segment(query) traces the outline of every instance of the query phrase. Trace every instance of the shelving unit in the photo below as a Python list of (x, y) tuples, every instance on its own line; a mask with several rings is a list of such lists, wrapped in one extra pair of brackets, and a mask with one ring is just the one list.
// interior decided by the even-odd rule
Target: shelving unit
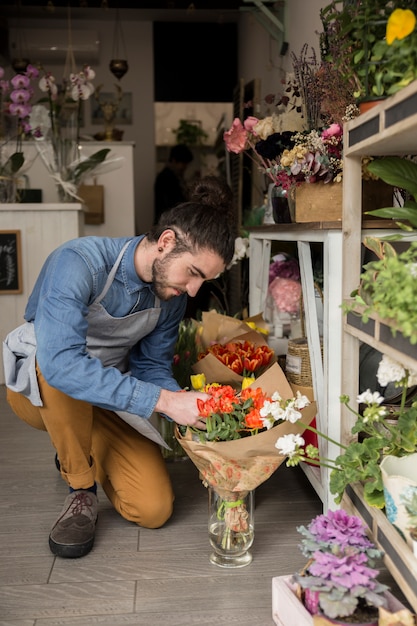
[[(361, 227), (361, 159), (365, 156), (410, 155), (417, 154), (417, 80), (392, 97), (346, 125), (344, 139), (344, 160), (343, 253), (343, 300), (348, 300), (352, 291), (358, 287), (361, 270), (361, 245), (364, 236), (368, 234), (378, 237), (386, 236), (390, 231), (364, 231)], [(343, 393), (354, 399), (358, 394), (359, 346), (361, 341), (409, 367), (417, 368), (417, 347), (400, 335), (393, 337), (389, 323), (373, 315), (368, 324), (362, 324), (360, 317), (350, 313), (344, 322), (342, 337), (342, 369)], [(344, 500), (344, 508), (358, 512), (371, 529), (375, 540), (385, 552), (385, 563), (413, 607), (417, 612), (417, 561), (406, 543), (392, 525), (388, 523), (383, 512), (368, 506), (364, 502), (360, 489), (347, 489)], [(342, 406), (341, 415), (341, 439), (347, 442), (352, 426), (352, 415)], [(409, 239), (416, 238), (411, 234)]]
[[(340, 306), (342, 300), (341, 289), (342, 257), (342, 234), (341, 221), (333, 222), (275, 225), (267, 225), (250, 228), (249, 314), (254, 315), (265, 310), (272, 242), (293, 242), (297, 244), (305, 311), (305, 325), (311, 362), (314, 396), (318, 407), (317, 422), (319, 430), (327, 434), (336, 441), (340, 441), (340, 408), (339, 393), (341, 381), (340, 358), (340, 351), (342, 328), (342, 316)], [(313, 243), (321, 243), (323, 252), (323, 327), (325, 331), (323, 338), (323, 361), (321, 357), (320, 339), (315, 296), (311, 249)], [(324, 510), (332, 506), (333, 498), (329, 491), (328, 469), (303, 464), (303, 469), (322, 501)], [(320, 437), (319, 444), (321, 458), (334, 458), (339, 453), (339, 449)]]

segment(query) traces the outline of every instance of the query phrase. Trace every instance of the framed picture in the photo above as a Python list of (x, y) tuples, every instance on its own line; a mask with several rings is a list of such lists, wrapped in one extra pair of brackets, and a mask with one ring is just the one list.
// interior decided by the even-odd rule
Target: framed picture
[(22, 273), (21, 250), (21, 232), (18, 230), (4, 230), (0, 232), (0, 295), (9, 294), (17, 294), (22, 293)]
[[(117, 94), (109, 92), (99, 92), (99, 101), (95, 100), (91, 100), (91, 123), (94, 125), (104, 125), (104, 118), (103, 107), (107, 106), (111, 107), (116, 104)], [(118, 105), (114, 120), (114, 125), (131, 125), (133, 121), (132, 108), (132, 92), (127, 92), (123, 93), (121, 101)]]

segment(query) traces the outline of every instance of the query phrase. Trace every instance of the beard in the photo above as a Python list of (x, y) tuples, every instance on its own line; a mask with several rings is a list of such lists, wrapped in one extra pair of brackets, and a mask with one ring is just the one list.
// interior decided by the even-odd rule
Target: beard
[(178, 296), (174, 293), (169, 293), (169, 289), (177, 289), (183, 293), (180, 289), (170, 284), (168, 280), (168, 269), (172, 260), (175, 255), (170, 253), (162, 259), (155, 259), (152, 265), (152, 280), (153, 290), (156, 296), (161, 300), (165, 301)]

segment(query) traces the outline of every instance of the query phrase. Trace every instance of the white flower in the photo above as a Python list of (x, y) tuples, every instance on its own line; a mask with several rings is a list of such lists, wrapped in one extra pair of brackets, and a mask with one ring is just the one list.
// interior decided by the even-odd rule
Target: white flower
[(296, 394), (294, 405), (296, 408), (301, 410), (310, 404), (310, 401), (307, 396), (304, 395), (298, 390)]
[(263, 427), (264, 427), (268, 430), (270, 430), (274, 425), (276, 420), (275, 419), (272, 415), (268, 414), (266, 417), (262, 417), (262, 419)]
[(229, 268), (238, 263), (237, 262), (246, 257), (249, 257), (249, 239), (247, 238), (237, 237), (235, 240), (235, 249), (233, 257), (228, 267)]
[(277, 439), (275, 446), (282, 455), (291, 458), (297, 452), (299, 447), (303, 447), (305, 445), (305, 441), (300, 434), (287, 434)]
[[(380, 385), (384, 387), (388, 385), (388, 383), (393, 382), (402, 382), (407, 375), (406, 371), (402, 365), (389, 357), (387, 355), (383, 355), (382, 360), (380, 361), (377, 373), (377, 378)], [(413, 377), (416, 373), (412, 372)]]
[(291, 405), (288, 405), (285, 411), (283, 419), (293, 424), (297, 422), (301, 417), (301, 415), (300, 411), (296, 410), (294, 404), (289, 404)]
[(260, 410), (260, 416), (264, 418), (271, 416), (276, 421), (285, 419), (285, 412), (278, 401), (273, 402), (266, 400)]
[(357, 400), (358, 404), (365, 404), (369, 405), (374, 404), (380, 404), (384, 401), (384, 397), (379, 394), (378, 392), (371, 392), (369, 388), (366, 391), (359, 395), (358, 394)]
[(30, 114), (29, 118), (29, 122), (33, 136), (37, 139), (44, 139), (48, 134), (51, 128), (51, 120), (49, 112), (47, 108), (43, 105), (34, 105)]

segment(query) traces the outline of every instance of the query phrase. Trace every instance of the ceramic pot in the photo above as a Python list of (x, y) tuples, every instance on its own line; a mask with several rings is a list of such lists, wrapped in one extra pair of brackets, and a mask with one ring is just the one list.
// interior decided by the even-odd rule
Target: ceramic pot
[(413, 544), (409, 529), (410, 523), (409, 514), (405, 504), (410, 497), (417, 494), (417, 452), (403, 457), (385, 456), (381, 462), (380, 466), (384, 488), (385, 504), (385, 509), (388, 521), (396, 528), (412, 550)]
[(359, 108), (360, 114), (362, 114), (366, 112), (379, 104), (384, 101), (384, 99), (380, 99), (378, 100), (372, 100), (360, 102), (358, 106)]

